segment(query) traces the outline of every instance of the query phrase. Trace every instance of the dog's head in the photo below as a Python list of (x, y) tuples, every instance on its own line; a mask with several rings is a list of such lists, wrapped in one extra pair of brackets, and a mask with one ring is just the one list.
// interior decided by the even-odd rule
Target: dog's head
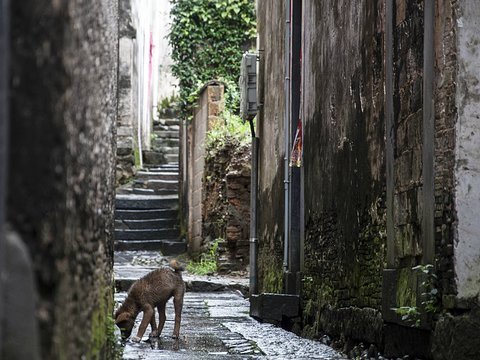
[(132, 330), (134, 326), (134, 320), (135, 320), (131, 314), (127, 312), (121, 311), (117, 311), (115, 314), (115, 323), (119, 328), (121, 332), (122, 339), (125, 340), (129, 338), (131, 334)]

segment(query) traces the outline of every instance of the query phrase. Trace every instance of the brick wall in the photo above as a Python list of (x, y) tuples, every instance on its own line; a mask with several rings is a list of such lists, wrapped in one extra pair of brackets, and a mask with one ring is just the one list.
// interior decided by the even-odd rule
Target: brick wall
[(205, 241), (204, 245), (208, 246), (215, 240), (219, 240), (217, 265), (219, 273), (226, 273), (232, 271), (242, 271), (247, 268), (249, 260), (250, 190), (250, 173), (251, 151), (250, 144), (241, 144), (234, 139), (229, 139), (220, 145), (213, 143), (207, 149), (203, 187), (203, 205), (202, 224)]

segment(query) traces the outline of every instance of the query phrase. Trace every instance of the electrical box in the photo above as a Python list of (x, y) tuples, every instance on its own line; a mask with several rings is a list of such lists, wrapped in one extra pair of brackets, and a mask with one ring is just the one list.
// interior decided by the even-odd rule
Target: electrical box
[(257, 55), (253, 53), (245, 53), (242, 58), (240, 80), (239, 78), (240, 92), (240, 116), (244, 121), (253, 119), (257, 113)]

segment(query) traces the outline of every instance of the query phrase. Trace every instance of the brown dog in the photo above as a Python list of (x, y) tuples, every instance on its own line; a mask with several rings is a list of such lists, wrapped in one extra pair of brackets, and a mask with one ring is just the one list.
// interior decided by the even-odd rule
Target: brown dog
[[(149, 336), (158, 337), (161, 333), (166, 319), (165, 310), (167, 301), (173, 296), (174, 300), (175, 316), (175, 320), (173, 334), (173, 338), (179, 338), (179, 333), (185, 286), (181, 274), (183, 268), (175, 259), (169, 263), (173, 270), (167, 267), (154, 270), (135, 282), (129, 290), (127, 298), (115, 314), (115, 323), (121, 329), (122, 337), (125, 341), (131, 334), (135, 320), (139, 312), (143, 311), (143, 317), (136, 336), (131, 340), (135, 342), (139, 342), (144, 334), (149, 323), (150, 323), (152, 332)], [(155, 318), (155, 306), (158, 310), (159, 314), (159, 323), (157, 329)]]

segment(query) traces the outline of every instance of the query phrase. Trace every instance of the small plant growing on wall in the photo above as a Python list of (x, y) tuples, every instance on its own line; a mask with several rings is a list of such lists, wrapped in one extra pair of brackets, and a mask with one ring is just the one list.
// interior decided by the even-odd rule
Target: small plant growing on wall
[(219, 242), (223, 239), (216, 239), (210, 247), (209, 251), (200, 255), (199, 261), (190, 261), (187, 265), (187, 271), (193, 274), (200, 275), (209, 275), (215, 273), (217, 270), (217, 253)]
[(417, 265), (411, 269), (421, 274), (423, 279), (420, 284), (421, 296), (421, 307), (413, 306), (403, 306), (396, 308), (392, 308), (401, 318), (406, 323), (416, 327), (419, 327), (421, 323), (421, 316), (424, 314), (433, 314), (439, 311), (438, 302), (438, 290), (436, 287), (437, 276), (434, 272), (434, 266), (431, 264), (427, 264), (423, 265)]

